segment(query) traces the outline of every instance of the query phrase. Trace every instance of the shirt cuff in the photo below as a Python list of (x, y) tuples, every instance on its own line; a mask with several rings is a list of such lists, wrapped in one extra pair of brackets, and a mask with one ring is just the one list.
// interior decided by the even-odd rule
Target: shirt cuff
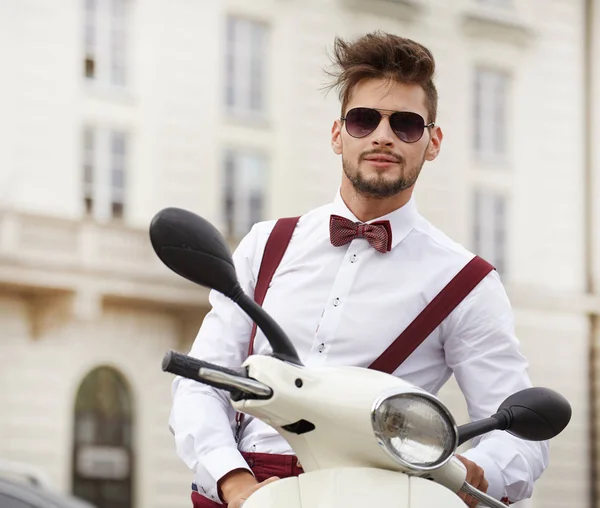
[(246, 461), (237, 449), (229, 447), (220, 447), (202, 456), (200, 460), (201, 465), (205, 468), (212, 477), (216, 483), (228, 473), (237, 469), (247, 469), (252, 475), (253, 473)]
[(489, 456), (484, 450), (478, 450), (476, 446), (460, 454), (483, 469), (485, 478), (488, 482), (488, 487), (487, 494), (496, 499), (500, 500), (506, 496), (505, 492), (506, 490), (505, 482), (500, 468)]

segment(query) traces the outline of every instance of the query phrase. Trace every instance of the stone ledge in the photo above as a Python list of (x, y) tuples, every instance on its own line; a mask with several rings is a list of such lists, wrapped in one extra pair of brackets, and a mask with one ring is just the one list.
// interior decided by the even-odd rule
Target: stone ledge
[(550, 312), (573, 314), (591, 314), (600, 315), (600, 294), (590, 294), (552, 290), (531, 286), (523, 286), (507, 283), (505, 286), (512, 305), (515, 309), (521, 309), (540, 310)]
[(339, 0), (346, 8), (385, 17), (392, 17), (400, 19), (404, 21), (412, 21), (424, 11), (424, 0)]
[(197, 326), (197, 316), (203, 316), (209, 307), (208, 298), (208, 290), (183, 280), (180, 284), (174, 274), (171, 281), (145, 279), (132, 277), (127, 278), (99, 276), (92, 273), (76, 273), (57, 270), (49, 271), (43, 268), (17, 267), (4, 263), (0, 263), (0, 292), (22, 295), (27, 300), (31, 336), (34, 340), (72, 320), (93, 322), (101, 318), (105, 304), (114, 304), (134, 308), (159, 309), (174, 313), (180, 318), (182, 326), (181, 341), (189, 340), (189, 321)]
[(518, 14), (512, 9), (503, 8), (483, 5), (474, 5), (463, 13), (461, 23), (462, 29), (467, 36), (475, 38), (494, 40), (498, 42), (512, 44), (521, 47), (528, 45), (535, 39), (535, 32), (532, 27), (519, 18)]

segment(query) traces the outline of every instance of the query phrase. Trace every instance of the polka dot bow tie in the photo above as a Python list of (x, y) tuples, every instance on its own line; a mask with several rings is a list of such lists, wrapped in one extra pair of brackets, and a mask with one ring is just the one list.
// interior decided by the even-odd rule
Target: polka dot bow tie
[(390, 222), (386, 220), (367, 224), (358, 222), (354, 222), (344, 217), (336, 215), (331, 215), (330, 220), (330, 238), (332, 245), (337, 247), (342, 246), (350, 242), (356, 238), (365, 238), (369, 243), (373, 247), (379, 252), (384, 253), (391, 250), (392, 234)]

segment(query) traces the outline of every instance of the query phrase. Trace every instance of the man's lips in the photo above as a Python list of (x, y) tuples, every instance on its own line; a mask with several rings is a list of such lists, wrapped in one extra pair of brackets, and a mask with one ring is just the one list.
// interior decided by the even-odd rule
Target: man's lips
[(372, 162), (383, 163), (399, 163), (398, 159), (392, 156), (386, 155), (371, 155), (366, 157), (365, 156), (365, 160)]

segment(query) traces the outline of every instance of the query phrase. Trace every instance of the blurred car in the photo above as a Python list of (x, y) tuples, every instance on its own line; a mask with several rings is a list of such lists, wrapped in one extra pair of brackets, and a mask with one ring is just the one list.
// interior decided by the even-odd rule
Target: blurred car
[(0, 508), (96, 508), (92, 504), (75, 497), (58, 493), (51, 489), (49, 482), (42, 472), (30, 466), (10, 461), (0, 460)]
[(60, 494), (46, 489), (10, 480), (4, 478), (0, 478), (0, 508), (96, 508), (92, 504), (77, 498)]

